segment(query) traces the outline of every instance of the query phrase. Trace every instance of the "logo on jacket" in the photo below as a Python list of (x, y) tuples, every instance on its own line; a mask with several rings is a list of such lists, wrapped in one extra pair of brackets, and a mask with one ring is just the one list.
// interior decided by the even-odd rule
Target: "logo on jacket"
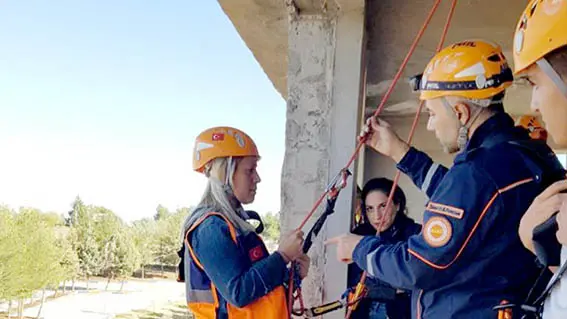
[(426, 210), (451, 217), (457, 218), (458, 219), (462, 219), (464, 212), (464, 210), (459, 208), (447, 205), (437, 203), (433, 202), (429, 202), (427, 205)]
[(264, 252), (262, 248), (262, 246), (257, 246), (249, 250), (249, 257), (252, 262), (255, 262), (262, 259), (264, 256)]
[(425, 224), (423, 231), (423, 236), (425, 241), (432, 247), (439, 247), (443, 246), (448, 243), (451, 238), (452, 234), (452, 227), (449, 221), (445, 217), (435, 216), (429, 219)]

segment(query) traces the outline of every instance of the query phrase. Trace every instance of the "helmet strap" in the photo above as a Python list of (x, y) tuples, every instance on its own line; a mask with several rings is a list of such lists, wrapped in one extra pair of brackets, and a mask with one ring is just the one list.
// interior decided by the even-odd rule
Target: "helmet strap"
[(234, 194), (233, 185), (233, 178), (236, 167), (236, 162), (232, 156), (231, 156), (227, 158), (227, 163), (226, 168), (225, 181), (223, 187), (229, 198), (232, 204), (238, 212), (238, 208), (241, 207), (241, 204)]
[(225, 179), (224, 184), (230, 186), (231, 188), (232, 184), (232, 176), (234, 172), (233, 166), (234, 162), (233, 161), (233, 157), (228, 157), (227, 160), (227, 162), (225, 174)]
[(234, 197), (233, 188), (233, 176), (235, 169), (234, 164), (235, 166), (235, 160), (234, 162), (233, 157), (229, 156), (231, 157), (227, 157), (226, 167), (225, 174), (225, 179), (223, 185), (226, 192), (226, 193), (232, 197)]
[[(482, 112), (484, 108), (479, 107), (475, 114), (470, 117), (466, 124), (462, 124), (458, 118), (453, 107), (449, 102), (446, 97), (442, 98), (443, 103), (450, 113), (454, 115), (459, 124), (459, 128), (457, 141), (457, 145), (460, 153), (464, 150), (469, 140), (469, 132), (470, 128)], [(470, 106), (468, 106), (470, 111)]]
[(544, 57), (536, 62), (537, 64), (544, 73), (553, 81), (556, 86), (561, 92), (563, 96), (567, 98), (567, 86), (560, 76), (551, 65)]
[(459, 151), (463, 151), (468, 141), (468, 137), (469, 129), (468, 127), (461, 124), (461, 126), (459, 129), (457, 142)]

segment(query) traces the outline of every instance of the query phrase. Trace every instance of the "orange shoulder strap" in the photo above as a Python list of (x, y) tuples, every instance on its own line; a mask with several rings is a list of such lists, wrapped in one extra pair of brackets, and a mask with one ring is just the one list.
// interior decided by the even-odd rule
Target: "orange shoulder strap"
[(204, 270), (204, 268), (196, 256), (190, 244), (189, 245), (188, 237), (191, 232), (197, 227), (207, 218), (211, 216), (218, 216), (222, 218), (227, 224), (229, 228), (230, 234), (233, 241), (237, 244), (237, 237), (236, 230), (232, 223), (228, 219), (228, 218), (223, 215), (219, 213), (214, 212), (210, 212), (201, 217), (195, 221), (186, 233), (184, 241), (186, 246), (189, 250), (190, 255), (200, 269)]

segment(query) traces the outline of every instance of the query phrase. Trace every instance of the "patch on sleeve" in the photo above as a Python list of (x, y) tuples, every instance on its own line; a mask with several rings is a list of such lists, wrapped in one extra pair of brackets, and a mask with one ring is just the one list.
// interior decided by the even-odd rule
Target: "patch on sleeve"
[(432, 247), (440, 247), (446, 245), (452, 237), (452, 227), (449, 221), (445, 217), (435, 216), (428, 220), (423, 228), (423, 236), (426, 242)]
[(249, 250), (249, 257), (252, 262), (255, 262), (261, 259), (263, 259), (264, 255), (264, 254), (263, 250), (261, 246), (257, 246)]
[(459, 219), (462, 219), (464, 212), (464, 210), (459, 208), (447, 205), (431, 202), (430, 201), (427, 205), (426, 210), (436, 213)]

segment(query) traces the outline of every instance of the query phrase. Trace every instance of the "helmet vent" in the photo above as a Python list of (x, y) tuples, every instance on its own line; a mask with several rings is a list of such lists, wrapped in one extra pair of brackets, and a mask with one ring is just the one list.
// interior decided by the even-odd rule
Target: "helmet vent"
[(499, 54), (495, 54), (488, 57), (488, 61), (495, 62), (500, 62), (501, 60), (501, 58)]

